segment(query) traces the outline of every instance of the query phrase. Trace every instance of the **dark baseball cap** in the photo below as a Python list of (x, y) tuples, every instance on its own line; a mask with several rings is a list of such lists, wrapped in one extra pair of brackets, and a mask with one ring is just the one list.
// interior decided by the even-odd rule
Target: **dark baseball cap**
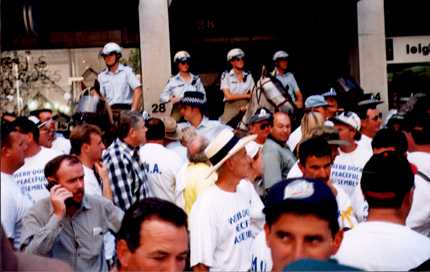
[(265, 207), (263, 210), (267, 217), (272, 211), (282, 207), (282, 212), (289, 213), (287, 212), (297, 213), (312, 214), (328, 220), (328, 221), (333, 220), (337, 222), (338, 214), (338, 208), (335, 196), (329, 187), (322, 181), (318, 180), (300, 177), (302, 178), (287, 179), (279, 182), (270, 188), (265, 201)]
[(370, 198), (379, 206), (393, 206), (394, 202), (402, 201), (405, 194), (413, 188), (414, 184), (414, 175), (412, 166), (404, 155), (402, 155), (397, 152), (383, 152), (383, 153), (373, 155), (365, 165), (362, 172), (361, 183), (361, 188), (366, 199)]

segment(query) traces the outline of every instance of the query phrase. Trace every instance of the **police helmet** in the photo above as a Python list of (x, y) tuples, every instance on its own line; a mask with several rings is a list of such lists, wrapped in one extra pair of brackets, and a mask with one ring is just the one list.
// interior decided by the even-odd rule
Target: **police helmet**
[(102, 56), (106, 56), (112, 53), (116, 53), (121, 55), (122, 53), (122, 49), (118, 44), (113, 42), (110, 42), (106, 44), (100, 52), (101, 57)]
[(284, 51), (280, 50), (276, 52), (273, 56), (273, 61), (275, 61), (275, 62), (279, 59), (284, 59), (288, 58), (289, 54)]
[(179, 51), (174, 55), (174, 59), (173, 59), (175, 63), (184, 62), (188, 62), (192, 59), (191, 58), (190, 54), (186, 51)]
[(243, 58), (245, 55), (244, 51), (242, 49), (238, 48), (233, 48), (235, 49), (231, 49), (228, 53), (227, 56), (227, 60), (228, 62), (232, 60), (234, 58)]

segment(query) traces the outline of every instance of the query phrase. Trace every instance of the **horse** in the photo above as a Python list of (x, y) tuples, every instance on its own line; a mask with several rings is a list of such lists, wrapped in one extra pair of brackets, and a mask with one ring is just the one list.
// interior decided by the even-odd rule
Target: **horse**
[(266, 69), (263, 65), (261, 76), (251, 92), (251, 98), (248, 104), (247, 109), (241, 120), (238, 125), (238, 129), (244, 131), (248, 131), (247, 125), (249, 118), (255, 113), (257, 109), (261, 107), (265, 107), (272, 112), (276, 112), (280, 111), (290, 113), (288, 114), (293, 114), (294, 110), (294, 106), (288, 94), (288, 90), (286, 90), (278, 80), (266, 72)]

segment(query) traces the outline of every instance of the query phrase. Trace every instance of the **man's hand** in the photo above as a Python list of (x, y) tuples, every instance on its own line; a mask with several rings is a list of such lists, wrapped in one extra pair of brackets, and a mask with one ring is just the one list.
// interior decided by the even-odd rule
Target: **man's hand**
[(62, 186), (57, 184), (51, 188), (50, 193), (51, 202), (54, 210), (54, 214), (58, 217), (57, 218), (61, 220), (64, 216), (66, 212), (66, 209), (65, 200), (70, 197), (74, 197), (72, 193)]
[(103, 196), (111, 200), (112, 200), (112, 192), (109, 181), (109, 175), (107, 167), (101, 162), (99, 161), (97, 162), (96, 162), (94, 166), (96, 171), (100, 177), (102, 181), (103, 187), (103, 193), (102, 191)]

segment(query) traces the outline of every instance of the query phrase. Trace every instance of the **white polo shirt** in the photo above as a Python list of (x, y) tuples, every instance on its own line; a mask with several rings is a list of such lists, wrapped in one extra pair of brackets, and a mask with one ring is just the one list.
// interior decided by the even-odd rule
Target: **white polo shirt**
[(162, 145), (153, 143), (147, 143), (140, 148), (139, 153), (141, 160), (144, 165), (146, 174), (148, 179), (148, 185), (151, 191), (154, 196), (171, 202), (176, 203), (177, 199), (183, 195), (176, 190), (176, 176), (182, 166), (182, 159), (174, 152), (166, 148)]

